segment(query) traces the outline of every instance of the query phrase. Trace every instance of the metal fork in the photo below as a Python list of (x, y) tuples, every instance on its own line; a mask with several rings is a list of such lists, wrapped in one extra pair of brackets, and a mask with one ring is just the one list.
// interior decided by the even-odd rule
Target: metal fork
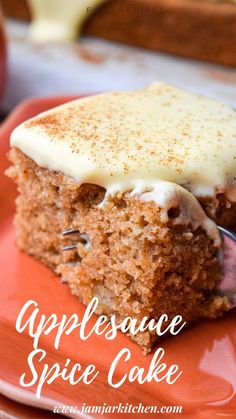
[[(236, 307), (236, 234), (233, 232), (223, 227), (218, 226), (223, 242), (223, 254), (220, 260), (224, 276), (223, 279), (217, 289), (220, 295), (228, 297), (232, 304), (233, 308)], [(80, 231), (77, 229), (68, 229), (62, 232), (62, 236), (78, 235), (78, 241), (86, 246), (88, 243), (88, 234), (80, 234)], [(65, 251), (75, 250), (77, 248), (77, 244), (70, 245), (64, 246), (63, 245), (62, 250)]]
[[(67, 229), (62, 232), (62, 236), (74, 235), (77, 234), (78, 236), (78, 242), (82, 243), (84, 246), (88, 244), (88, 236), (86, 233), (80, 234), (80, 231), (76, 229)], [(62, 250), (65, 251), (75, 250), (77, 248), (77, 244), (72, 244), (74, 245), (70, 245), (64, 246), (63, 245)]]
[(220, 284), (219, 283), (218, 289), (219, 293), (224, 296), (227, 296), (232, 303), (233, 307), (236, 307), (236, 234), (233, 232), (223, 227), (218, 226), (222, 236), (223, 240), (223, 256), (221, 261), (223, 273), (224, 273), (224, 277)]

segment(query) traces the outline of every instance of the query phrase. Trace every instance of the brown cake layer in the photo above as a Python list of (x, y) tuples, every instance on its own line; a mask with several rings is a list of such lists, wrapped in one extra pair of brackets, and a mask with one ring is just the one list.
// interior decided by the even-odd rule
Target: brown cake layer
[[(17, 212), (15, 221), (17, 230), (17, 243), (20, 248), (49, 266), (69, 284), (71, 290), (84, 304), (88, 304), (92, 297), (97, 296), (99, 300), (98, 314), (115, 315), (119, 321), (130, 315), (140, 321), (144, 316), (156, 319), (165, 312), (171, 320), (176, 314), (181, 314), (188, 325), (203, 318), (215, 318), (231, 307), (226, 297), (219, 297), (214, 290), (221, 279), (221, 274), (217, 256), (217, 250), (202, 228), (192, 231), (190, 226), (173, 225), (174, 211), (169, 213), (170, 218), (167, 223), (160, 222), (160, 208), (153, 202), (143, 202), (126, 194), (117, 195), (109, 200), (103, 207), (96, 206), (103, 200), (105, 190), (99, 186), (86, 184), (80, 186), (70, 177), (40, 167), (18, 150), (13, 148), (10, 152), (10, 159), (14, 166), (9, 169), (8, 173), (18, 184)], [(150, 351), (157, 337), (147, 332), (133, 337), (146, 352)], [(79, 229), (80, 234), (64, 239), (60, 233), (67, 228)], [(62, 245), (78, 243), (76, 251), (62, 252)]]
[[(135, 45), (149, 49), (171, 53), (183, 56), (232, 66), (236, 67), (236, 4), (230, 1), (184, 0), (109, 0), (95, 11), (88, 8), (88, 20), (84, 27), (84, 33), (128, 44)], [(25, 1), (2, 0), (5, 12), (15, 17), (29, 18), (30, 14)]]

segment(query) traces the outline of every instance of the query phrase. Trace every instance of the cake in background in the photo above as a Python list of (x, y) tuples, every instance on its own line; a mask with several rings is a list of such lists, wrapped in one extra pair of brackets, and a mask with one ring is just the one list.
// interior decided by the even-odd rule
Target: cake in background
[[(83, 33), (154, 50), (172, 53), (178, 55), (236, 67), (236, 7), (235, 0), (96, 0), (92, 1), (70, 0), (65, 1), (45, 0), (30, 0), (28, 5), (25, 0), (20, 1), (14, 0), (3, 0), (3, 6), (6, 14), (23, 19), (31, 19), (30, 4), (33, 11), (40, 5), (40, 10), (45, 3), (45, 13), (52, 14), (52, 9), (54, 14), (65, 17), (65, 22), (70, 17), (72, 22), (71, 31), (67, 30), (69, 26), (62, 22), (62, 28), (59, 32), (59, 41), (64, 32), (64, 39), (74, 39), (76, 34), (80, 34), (80, 27)], [(42, 40), (47, 39), (44, 29), (41, 33)], [(69, 13), (73, 7), (77, 11), (74, 16)], [(37, 31), (37, 40), (41, 34)], [(35, 37), (37, 30), (32, 30)], [(52, 24), (56, 22), (54, 17)]]

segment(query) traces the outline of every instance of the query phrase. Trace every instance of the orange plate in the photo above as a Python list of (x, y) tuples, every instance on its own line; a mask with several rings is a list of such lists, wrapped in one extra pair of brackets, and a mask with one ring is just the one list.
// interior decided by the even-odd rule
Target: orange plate
[[(39, 346), (47, 351), (47, 358), (38, 365), (37, 371), (42, 371), (44, 361), (50, 365), (58, 360), (62, 366), (68, 357), (72, 362), (79, 362), (85, 366), (91, 363), (95, 364), (100, 373), (94, 382), (88, 386), (82, 383), (73, 386), (60, 379), (44, 386), (40, 400), (35, 399), (35, 386), (23, 389), (19, 384), (19, 377), (26, 370), (30, 381), (31, 377), (27, 363), (27, 357), (32, 349), (32, 340), (25, 331), (21, 336), (15, 329), (15, 321), (21, 307), (30, 298), (38, 303), (41, 313), (48, 315), (54, 312), (60, 318), (64, 312), (68, 316), (76, 312), (81, 319), (85, 308), (70, 292), (67, 286), (60, 283), (59, 279), (46, 267), (18, 250), (15, 244), (15, 233), (12, 221), (14, 209), (15, 186), (3, 173), (8, 164), (6, 154), (9, 147), (9, 136), (14, 127), (24, 120), (40, 112), (72, 99), (67, 97), (62, 98), (45, 98), (29, 100), (18, 106), (2, 126), (0, 136), (0, 195), (1, 199), (0, 214), (1, 231), (0, 238), (1, 296), (1, 313), (0, 317), (1, 339), (0, 351), (1, 373), (1, 392), (9, 397), (27, 404), (50, 408), (56, 403), (78, 406), (83, 403), (95, 405), (126, 403), (154, 405), (183, 405), (183, 413), (193, 418), (236, 417), (236, 334), (235, 309), (222, 319), (203, 323), (163, 343), (165, 351), (165, 362), (169, 365), (176, 362), (184, 373), (174, 385), (153, 382), (142, 384), (125, 382), (119, 389), (114, 389), (107, 384), (107, 375), (112, 361), (120, 349), (127, 347), (132, 351), (132, 357), (127, 363), (118, 364), (116, 375), (120, 377), (134, 365), (138, 365), (147, 371), (153, 355), (143, 356), (139, 347), (126, 336), (120, 333), (114, 341), (106, 341), (104, 337), (93, 335), (86, 341), (80, 341), (77, 331), (62, 338), (59, 350), (53, 348), (51, 335), (42, 337)], [(109, 415), (105, 417), (120, 417), (125, 415)], [(150, 413), (148, 417), (155, 417)], [(161, 415), (170, 417), (175, 415)], [(95, 315), (92, 322), (96, 320)]]

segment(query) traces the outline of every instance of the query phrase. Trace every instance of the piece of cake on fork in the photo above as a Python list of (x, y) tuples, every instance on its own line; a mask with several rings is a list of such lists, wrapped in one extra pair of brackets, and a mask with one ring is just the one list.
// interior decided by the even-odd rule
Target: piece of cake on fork
[[(17, 127), (12, 134), (9, 157), (12, 163), (7, 173), (17, 182), (19, 193), (15, 220), (18, 246), (23, 250), (49, 266), (67, 282), (72, 292), (86, 305), (95, 296), (99, 298), (98, 314), (115, 315), (119, 321), (130, 315), (139, 321), (145, 316), (157, 319), (165, 312), (170, 320), (178, 313), (189, 325), (203, 318), (215, 318), (230, 308), (230, 303), (226, 297), (219, 296), (216, 289), (222, 277), (218, 255), (222, 243), (216, 223), (236, 231), (236, 114), (228, 105), (161, 83), (155, 83), (149, 87), (132, 92), (115, 92), (79, 99), (38, 115)], [(146, 352), (150, 351), (157, 337), (148, 332), (132, 336)], [(77, 230), (76, 234), (62, 237), (62, 232), (67, 229)], [(76, 245), (75, 249), (65, 252), (61, 251), (64, 245)]]

